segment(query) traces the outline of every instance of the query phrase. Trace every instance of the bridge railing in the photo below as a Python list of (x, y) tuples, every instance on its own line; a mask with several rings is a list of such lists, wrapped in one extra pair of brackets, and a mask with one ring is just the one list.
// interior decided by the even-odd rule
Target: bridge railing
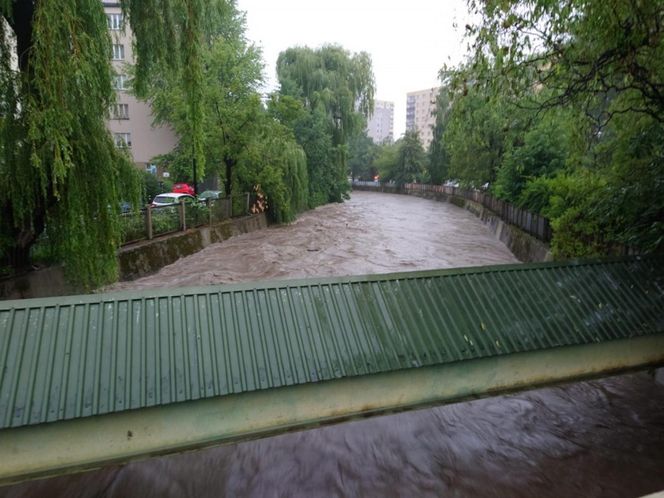
[(362, 417), (413, 409), (664, 365), (664, 259), (657, 257), (508, 265), (402, 273), (125, 292), (0, 302), (0, 484), (123, 463), (133, 459), (252, 439)]
[[(475, 189), (466, 189), (453, 186), (409, 183), (404, 185), (402, 190), (407, 192), (436, 194), (466, 199), (482, 205), (494, 213), (505, 222), (518, 227), (529, 234), (544, 242), (549, 243), (552, 238), (552, 230), (549, 220), (543, 216), (518, 207), (506, 201), (499, 199), (488, 193)], [(383, 184), (378, 182), (362, 181), (355, 180), (352, 185), (363, 187), (374, 188), (385, 192), (385, 186), (397, 189), (397, 185)]]

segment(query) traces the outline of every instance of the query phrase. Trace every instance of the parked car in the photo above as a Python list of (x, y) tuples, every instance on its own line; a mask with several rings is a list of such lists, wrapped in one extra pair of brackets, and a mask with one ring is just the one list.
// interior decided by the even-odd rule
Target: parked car
[(208, 199), (213, 200), (220, 199), (222, 196), (222, 191), (216, 190), (207, 190), (198, 195), (198, 200), (202, 202), (204, 202), (208, 200)]
[(156, 196), (153, 200), (151, 204), (152, 207), (170, 206), (179, 204), (182, 199), (186, 203), (192, 203), (196, 201), (195, 197), (191, 195), (183, 193), (163, 193)]
[(186, 183), (175, 183), (172, 188), (172, 192), (175, 193), (182, 193), (187, 194), (193, 196), (195, 195), (194, 188), (190, 185)]

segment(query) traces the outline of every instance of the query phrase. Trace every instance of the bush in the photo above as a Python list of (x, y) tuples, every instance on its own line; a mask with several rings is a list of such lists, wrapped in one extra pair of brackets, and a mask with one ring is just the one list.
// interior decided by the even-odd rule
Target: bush
[(541, 210), (542, 214), (550, 219), (553, 232), (551, 247), (554, 257), (562, 259), (576, 257), (598, 256), (609, 252), (611, 247), (618, 243), (604, 213), (606, 206), (605, 202), (606, 181), (598, 175), (588, 171), (578, 170), (571, 174), (559, 175), (545, 182), (550, 188), (549, 204)]

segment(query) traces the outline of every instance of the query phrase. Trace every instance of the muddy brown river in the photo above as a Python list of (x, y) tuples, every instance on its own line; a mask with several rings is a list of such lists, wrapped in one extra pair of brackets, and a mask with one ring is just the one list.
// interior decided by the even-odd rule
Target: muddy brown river
[[(664, 389), (648, 372), (621, 376), (387, 416), (106, 468), (101, 470), (0, 488), (0, 497), (246, 497), (438, 497), (636, 497), (664, 489)], [(143, 279), (114, 285), (111, 290), (197, 285), (265, 279), (374, 273), (515, 262), (511, 253), (470, 213), (448, 204), (404, 196), (357, 192), (348, 203), (326, 206), (304, 214), (291, 225), (243, 235), (208, 248)]]

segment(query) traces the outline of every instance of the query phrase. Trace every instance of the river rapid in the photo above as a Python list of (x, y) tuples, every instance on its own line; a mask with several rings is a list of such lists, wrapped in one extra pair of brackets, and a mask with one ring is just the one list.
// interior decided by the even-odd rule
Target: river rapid
[[(664, 388), (645, 372), (374, 418), (253, 441), (147, 460), (85, 473), (0, 488), (0, 497), (141, 497), (323, 497), (334, 496), (365, 497), (635, 497), (664, 489)], [(325, 206), (302, 215), (295, 223), (239, 236), (183, 259), (151, 276), (115, 285), (107, 290), (140, 289), (284, 278), (377, 273), (516, 262), (515, 258), (473, 215), (452, 205), (406, 196), (356, 192), (348, 203)]]

